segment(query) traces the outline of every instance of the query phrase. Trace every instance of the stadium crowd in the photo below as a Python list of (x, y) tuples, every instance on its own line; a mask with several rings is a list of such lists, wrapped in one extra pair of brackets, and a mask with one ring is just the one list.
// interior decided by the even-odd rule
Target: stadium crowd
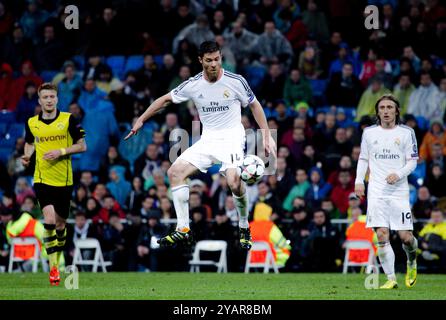
[[(152, 237), (158, 238), (174, 226), (175, 216), (166, 172), (171, 164), (171, 148), (179, 141), (178, 129), (185, 129), (191, 136), (197, 114), (191, 101), (171, 106), (148, 122), (137, 136), (125, 142), (122, 138), (134, 121), (152, 101), (200, 71), (196, 48), (202, 41), (215, 39), (222, 48), (223, 68), (244, 75), (263, 107), (271, 129), (277, 129), (278, 154), (276, 174), (265, 176), (263, 181), (249, 188), (251, 219), (258, 204), (263, 203), (273, 210), (270, 218), (291, 243), (291, 254), (284, 271), (337, 271), (341, 269), (347, 225), (366, 212), (365, 201), (358, 200), (353, 192), (362, 129), (374, 123), (374, 103), (384, 93), (392, 93), (400, 100), (402, 121), (416, 131), (420, 158), (417, 168), (409, 178), (416, 234), (421, 241), (420, 270), (427, 272), (446, 272), (446, 223), (443, 218), (446, 207), (446, 135), (444, 131), (446, 100), (446, 43), (446, 4), (440, 0), (330, 0), (283, 0), (207, 1), (203, 0), (115, 1), (113, 6), (105, 1), (75, 1), (39, 0), (14, 1), (0, 0), (0, 184), (1, 202), (0, 265), (7, 265), (8, 247), (4, 230), (8, 214), (17, 219), (23, 209), (39, 220), (42, 216), (32, 186), (33, 167), (24, 168), (20, 161), (24, 145), (24, 124), (28, 118), (40, 112), (37, 100), (37, 87), (46, 80), (58, 84), (59, 110), (71, 112), (86, 131), (87, 153), (72, 156), (75, 178), (68, 246), (65, 255), (68, 264), (72, 258), (75, 239), (98, 237), (107, 260), (113, 261), (112, 271), (187, 270), (190, 252), (183, 249), (160, 249), (154, 246)], [(195, 240), (220, 239), (228, 241), (229, 271), (242, 271), (246, 254), (238, 248), (237, 213), (225, 179), (218, 174), (218, 167), (213, 167), (208, 175), (198, 174), (190, 181), (190, 214)], [(80, 12), (80, 29), (65, 29), (64, 5), (77, 4)], [(369, 4), (377, 5), (380, 10), (378, 30), (364, 28), (364, 8)], [(247, 110), (242, 117), (245, 129), (254, 128), (252, 115)], [(404, 264), (403, 249), (397, 255)]]

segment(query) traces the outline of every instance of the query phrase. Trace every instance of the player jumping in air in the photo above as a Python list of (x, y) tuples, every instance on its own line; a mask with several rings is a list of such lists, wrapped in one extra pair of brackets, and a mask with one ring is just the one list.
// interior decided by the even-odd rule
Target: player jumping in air
[(417, 266), (416, 262), (417, 240), (413, 235), (413, 223), (409, 198), (409, 187), (407, 177), (416, 167), (418, 156), (417, 144), (414, 131), (410, 127), (400, 124), (400, 108), (398, 100), (391, 95), (384, 95), (376, 102), (375, 109), (378, 124), (369, 127), (364, 130), (361, 143), (361, 150), (357, 168), (357, 177), (355, 183), (355, 194), (363, 198), (365, 190), (364, 181), (367, 169), (370, 169), (367, 198), (367, 227), (375, 229), (378, 239), (378, 255), (382, 266), (388, 280), (380, 289), (393, 289), (398, 287), (394, 269), (395, 255), (389, 240), (389, 230), (397, 231), (407, 256), (407, 268), (405, 283), (407, 287), (414, 287), (417, 277)]
[(257, 123), (262, 131), (266, 155), (275, 154), (275, 143), (271, 136), (263, 109), (253, 93), (245, 79), (241, 76), (224, 70), (221, 65), (222, 61), (221, 51), (217, 43), (213, 41), (206, 41), (200, 45), (198, 58), (203, 68), (202, 72), (184, 82), (168, 93), (155, 100), (137, 120), (125, 140), (136, 134), (146, 121), (164, 107), (167, 102), (179, 103), (192, 99), (198, 111), (203, 128), (201, 139), (181, 154), (168, 171), (168, 175), (171, 185), (174, 205), (177, 217), (177, 229), (159, 240), (161, 245), (171, 245), (183, 242), (190, 245), (191, 233), (189, 226), (189, 187), (186, 183), (186, 179), (198, 170), (205, 172), (215, 163), (222, 162), (220, 172), (224, 173), (234, 197), (236, 207), (239, 215), (240, 243), (242, 248), (249, 250), (252, 244), (248, 221), (248, 199), (245, 186), (237, 173), (237, 166), (243, 160), (244, 154), (245, 132), (241, 120), (241, 107), (249, 106)]

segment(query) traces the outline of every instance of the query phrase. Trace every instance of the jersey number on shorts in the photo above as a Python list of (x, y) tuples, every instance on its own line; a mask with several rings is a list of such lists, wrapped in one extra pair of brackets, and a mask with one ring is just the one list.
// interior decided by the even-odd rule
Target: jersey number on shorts
[(231, 154), (231, 163), (234, 163), (234, 157), (236, 161), (239, 161), (241, 159), (239, 154)]
[(404, 224), (405, 220), (406, 218), (406, 220), (410, 220), (411, 218), (411, 212), (407, 212), (407, 213), (402, 212), (402, 224)]

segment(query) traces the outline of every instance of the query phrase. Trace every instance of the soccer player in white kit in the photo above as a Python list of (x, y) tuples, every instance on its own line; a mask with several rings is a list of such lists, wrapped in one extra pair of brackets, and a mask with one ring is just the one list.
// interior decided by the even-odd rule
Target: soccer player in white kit
[(369, 170), (367, 217), (366, 227), (375, 229), (378, 239), (378, 255), (382, 266), (388, 280), (380, 289), (393, 289), (398, 287), (394, 269), (395, 255), (389, 241), (389, 230), (397, 231), (407, 256), (407, 269), (405, 281), (407, 287), (412, 287), (416, 284), (417, 271), (416, 260), (417, 240), (413, 235), (413, 222), (409, 200), (409, 187), (407, 177), (416, 167), (418, 156), (417, 143), (413, 129), (407, 126), (399, 124), (400, 120), (400, 109), (398, 99), (387, 93), (376, 102), (375, 109), (378, 124), (369, 127), (364, 130), (361, 143), (361, 150), (357, 167), (357, 177), (355, 183), (355, 194), (362, 198), (365, 190), (364, 181), (367, 169)]
[(221, 67), (222, 59), (220, 48), (215, 41), (205, 41), (200, 45), (198, 58), (203, 67), (203, 71), (184, 82), (168, 93), (155, 100), (142, 115), (138, 118), (130, 132), (124, 139), (129, 138), (137, 132), (149, 118), (155, 114), (169, 102), (179, 103), (192, 99), (198, 111), (203, 128), (201, 139), (181, 154), (168, 171), (177, 219), (177, 229), (159, 240), (160, 245), (173, 245), (179, 243), (191, 244), (191, 233), (189, 225), (189, 187), (186, 183), (186, 179), (198, 170), (204, 172), (215, 163), (222, 163), (221, 172), (225, 174), (229, 186), (232, 191), (239, 217), (240, 243), (242, 248), (249, 250), (252, 244), (248, 221), (248, 200), (245, 184), (240, 178), (237, 172), (237, 167), (244, 157), (245, 132), (241, 120), (241, 107), (249, 106), (257, 123), (262, 130), (265, 155), (275, 154), (275, 143), (271, 136), (263, 109), (244, 78), (239, 75), (226, 71)]

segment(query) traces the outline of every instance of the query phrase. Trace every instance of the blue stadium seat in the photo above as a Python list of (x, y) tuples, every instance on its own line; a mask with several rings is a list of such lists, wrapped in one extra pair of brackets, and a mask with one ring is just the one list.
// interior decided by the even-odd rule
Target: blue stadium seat
[(8, 159), (12, 153), (14, 149), (14, 147), (2, 146), (0, 144), (0, 161), (6, 164)]
[(55, 75), (59, 73), (58, 71), (50, 70), (45, 70), (41, 72), (40, 75), (46, 83), (47, 82), (51, 82), (55, 76)]
[(264, 78), (267, 72), (265, 68), (261, 67), (253, 66), (251, 66), (246, 68), (244, 74), (245, 72), (246, 79), (248, 83), (254, 92), (258, 90), (262, 81)]
[(142, 55), (133, 55), (128, 57), (124, 70), (125, 73), (131, 70), (133, 70), (135, 71), (142, 67), (144, 64), (144, 56)]
[(163, 64), (163, 57), (165, 56), (161, 55), (157, 55), (153, 56), (154, 61), (159, 69), (160, 68), (161, 68)]
[(0, 137), (0, 148), (11, 148), (15, 146), (16, 138), (11, 136), (11, 135), (7, 133), (6, 135)]
[(16, 116), (14, 112), (12, 112), (3, 110), (1, 111), (0, 112), (0, 123), (5, 123), (7, 124), (15, 122)]
[(125, 56), (121, 55), (117, 55), (115, 56), (109, 56), (106, 60), (106, 64), (111, 68), (113, 73), (115, 77), (121, 78), (124, 73), (124, 69), (126, 61)]
[(429, 120), (421, 116), (417, 116), (416, 119), (418, 126), (421, 130), (428, 130), (430, 126), (430, 124)]
[(0, 137), (2, 137), (6, 134), (8, 126), (8, 124), (6, 123), (0, 123)]
[(77, 56), (73, 56), (71, 59), (75, 64), (77, 69), (79, 70), (83, 70), (85, 66), (85, 57), (81, 55), (75, 55)]
[(24, 137), (25, 133), (25, 124), (21, 123), (13, 123), (9, 128), (7, 132), (8, 132), (11, 137), (15, 139), (19, 137)]
[(325, 91), (328, 83), (328, 79), (311, 79), (309, 80), (313, 95), (313, 99), (315, 103), (316, 106), (321, 106), (325, 104), (326, 102), (325, 95)]

